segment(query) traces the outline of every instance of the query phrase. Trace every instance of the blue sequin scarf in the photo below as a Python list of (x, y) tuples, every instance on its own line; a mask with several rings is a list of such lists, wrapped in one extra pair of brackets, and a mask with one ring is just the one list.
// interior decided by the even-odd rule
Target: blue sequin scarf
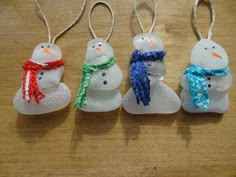
[(148, 67), (146, 63), (143, 61), (154, 61), (158, 60), (162, 61), (167, 52), (163, 51), (160, 51), (144, 52), (137, 50), (135, 50), (132, 55), (131, 60), (130, 71), (130, 75), (131, 85), (134, 92), (136, 96), (137, 104), (140, 104), (140, 100), (142, 102), (144, 106), (147, 106), (151, 100), (150, 95), (150, 81), (148, 77)]
[(227, 67), (222, 69), (212, 70), (208, 70), (204, 68), (192, 64), (192, 65), (184, 70), (184, 74), (186, 75), (189, 82), (189, 87), (191, 98), (191, 102), (190, 104), (195, 106), (198, 110), (201, 106), (206, 111), (210, 102), (208, 95), (208, 88), (207, 83), (205, 79), (205, 77), (210, 76), (223, 76), (228, 74), (229, 70), (229, 68)]

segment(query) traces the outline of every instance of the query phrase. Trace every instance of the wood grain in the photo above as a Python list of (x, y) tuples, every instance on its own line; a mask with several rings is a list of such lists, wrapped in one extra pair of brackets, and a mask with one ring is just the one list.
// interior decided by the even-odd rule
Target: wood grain
[[(122, 109), (107, 113), (95, 114), (83, 113), (74, 109), (70, 106), (61, 111), (43, 116), (23, 116), (16, 113), (12, 105), (12, 100), (20, 84), (22, 72), (21, 67), (25, 60), (29, 58), (34, 48), (38, 43), (47, 41), (46, 29), (35, 13), (35, 4), (33, 0), (0, 0), (0, 73), (0, 87), (2, 92), (0, 98), (0, 177), (7, 177), (135, 177), (203, 177), (207, 176), (222, 177), (236, 177), (236, 121), (235, 116), (236, 108), (235, 85), (229, 91), (231, 105), (229, 111), (223, 115), (211, 114), (188, 114), (182, 111), (172, 115), (131, 116)], [(167, 71), (165, 82), (178, 93), (181, 93), (178, 81), (182, 71), (189, 63), (189, 59), (192, 47), (197, 41), (191, 25), (191, 11), (194, 0), (158, 0), (158, 20), (155, 30), (162, 38), (165, 44), (165, 48), (168, 52), (166, 59)], [(134, 35), (140, 32), (133, 14), (133, 0), (106, 0), (112, 6), (116, 16), (116, 22), (115, 29), (110, 42), (114, 49), (120, 66), (124, 74), (124, 80), (120, 88), (124, 95), (130, 86), (128, 78), (129, 57), (133, 50), (132, 41)], [(89, 0), (81, 21), (72, 29), (57, 41), (63, 52), (63, 57), (66, 63), (64, 77), (64, 81), (71, 90), (74, 101), (81, 76), (80, 67), (83, 62), (87, 43), (91, 38), (88, 28), (87, 15), (89, 8), (95, 0)], [(213, 39), (223, 46), (229, 54), (231, 71), (235, 77), (236, 65), (235, 43), (236, 39), (236, 0), (214, 0), (217, 16), (213, 35)], [(48, 0), (42, 2), (42, 6), (48, 19), (54, 35), (73, 20), (79, 11), (82, 0)], [(98, 36), (105, 37), (110, 27), (110, 19), (109, 12), (100, 6), (94, 10), (93, 19), (93, 24)], [(206, 34), (209, 24), (209, 10), (203, 4), (199, 9), (199, 21), (202, 32)], [(150, 26), (152, 18), (151, 7), (151, 1), (146, 1), (149, 7), (143, 4), (140, 13), (146, 29)]]

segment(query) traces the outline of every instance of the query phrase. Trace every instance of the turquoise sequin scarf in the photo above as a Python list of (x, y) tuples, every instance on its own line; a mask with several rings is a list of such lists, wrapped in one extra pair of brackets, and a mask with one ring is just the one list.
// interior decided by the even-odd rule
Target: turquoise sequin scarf
[(201, 107), (203, 107), (205, 111), (208, 109), (208, 106), (210, 102), (208, 95), (208, 88), (207, 83), (205, 79), (205, 77), (210, 76), (223, 76), (228, 74), (229, 72), (229, 68), (227, 67), (222, 69), (212, 70), (208, 70), (204, 68), (192, 64), (192, 65), (184, 70), (184, 74), (186, 75), (189, 82), (189, 89), (191, 97), (191, 102), (190, 104), (195, 106), (198, 110)]

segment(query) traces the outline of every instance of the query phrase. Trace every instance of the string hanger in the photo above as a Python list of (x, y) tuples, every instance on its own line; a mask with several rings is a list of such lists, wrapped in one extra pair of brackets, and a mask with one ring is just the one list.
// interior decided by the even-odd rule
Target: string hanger
[(98, 38), (94, 31), (92, 27), (91, 20), (91, 16), (92, 12), (96, 6), (100, 4), (106, 6), (110, 12), (111, 14), (112, 21), (111, 22), (111, 27), (108, 35), (106, 39), (105, 38), (106, 43), (110, 38), (114, 29), (115, 20), (114, 17), (114, 13), (111, 7), (107, 2), (102, 1), (98, 1), (94, 3), (89, 11), (88, 16), (88, 21), (89, 29), (93, 37), (93, 38), (97, 39)]
[[(155, 27), (157, 15), (157, 4), (156, 0), (152, 0), (152, 2), (154, 6), (154, 16), (151, 28), (150, 27), (149, 33), (153, 32), (154, 27)], [(139, 25), (142, 32), (143, 33), (145, 33), (145, 31), (139, 15), (137, 8), (137, 0), (134, 0), (134, 4), (135, 8), (134, 7), (135, 11), (135, 14)]]
[(41, 14), (47, 29), (48, 35), (48, 43), (55, 43), (58, 38), (60, 37), (71, 28), (77, 23), (81, 16), (84, 11), (86, 4), (87, 0), (84, 0), (81, 8), (80, 12), (73, 22), (70, 24), (63, 30), (57, 34), (56, 34), (54, 38), (52, 40), (51, 33), (51, 32), (48, 21), (42, 10), (42, 9), (39, 3), (39, 0), (35, 0), (36, 2), (37, 7), (39, 10), (40, 14)]
[[(199, 29), (197, 21), (197, 11), (199, 3), (202, 0), (195, 0), (195, 3), (193, 9), (193, 25), (196, 33), (199, 38), (199, 39), (203, 39), (204, 38), (200, 32)], [(208, 3), (211, 13), (211, 22), (208, 32), (207, 39), (211, 39), (212, 35), (212, 31), (215, 23), (215, 16), (216, 16), (214, 8), (212, 1), (213, 0), (206, 0), (208, 1), (207, 5)]]

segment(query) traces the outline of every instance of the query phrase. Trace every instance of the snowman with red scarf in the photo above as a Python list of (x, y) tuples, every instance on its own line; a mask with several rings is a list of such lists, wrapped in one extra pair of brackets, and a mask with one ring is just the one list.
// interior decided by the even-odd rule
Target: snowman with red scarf
[(24, 72), (21, 88), (17, 92), (14, 98), (13, 104), (17, 112), (27, 115), (34, 115), (48, 113), (56, 111), (65, 107), (68, 105), (71, 99), (71, 95), (70, 91), (66, 85), (60, 81), (64, 71), (64, 63), (62, 59), (62, 54), (60, 49), (57, 45), (50, 43), (41, 43), (35, 47), (31, 59), (27, 60), (23, 66)]

